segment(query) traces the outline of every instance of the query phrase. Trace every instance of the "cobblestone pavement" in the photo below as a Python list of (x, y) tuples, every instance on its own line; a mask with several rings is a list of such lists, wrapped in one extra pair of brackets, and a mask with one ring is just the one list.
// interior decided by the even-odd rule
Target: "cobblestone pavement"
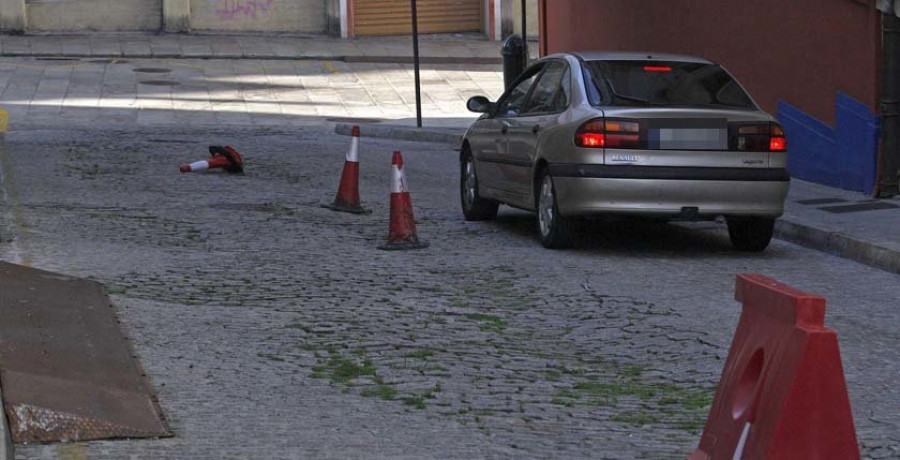
[[(223, 126), (286, 126), (321, 124), (323, 120), (348, 117), (387, 120), (397, 123), (414, 123), (416, 114), (413, 70), (411, 65), (383, 63), (349, 63), (334, 61), (197, 60), (187, 59), (80, 59), (0, 58), (0, 106), (10, 112), (11, 129), (32, 128), (36, 126), (130, 127), (136, 125)], [(476, 94), (497, 98), (503, 91), (502, 73), (497, 65), (424, 64), (422, 68), (423, 113), (429, 126), (466, 126), (476, 117), (465, 109), (465, 101)]]
[[(900, 284), (897, 276), (777, 240), (762, 256), (734, 253), (719, 225), (595, 224), (578, 249), (548, 252), (535, 240), (533, 216), (504, 208), (497, 222), (464, 224), (457, 206), (457, 154), (451, 146), (362, 139), (362, 198), (375, 212), (367, 217), (335, 213), (319, 207), (333, 197), (348, 141), (317, 127), (240, 129), (232, 127), (204, 131), (149, 129), (142, 131), (17, 131), (8, 134), (0, 154), (3, 188), (0, 224), (0, 258), (105, 282), (176, 435), (173, 439), (101, 442), (59, 446), (20, 446), (17, 459), (392, 458), (425, 459), (519, 458), (684, 458), (696, 444), (740, 311), (732, 296), (735, 273), (756, 271), (829, 299), (828, 324), (838, 331), (860, 440), (866, 458), (897, 458), (900, 453), (900, 390), (895, 383), (900, 361)], [(403, 149), (421, 236), (433, 245), (417, 252), (387, 253), (374, 249), (387, 235), (390, 152)], [(248, 158), (246, 175), (177, 174), (177, 164), (200, 158), (207, 143), (232, 143)]]

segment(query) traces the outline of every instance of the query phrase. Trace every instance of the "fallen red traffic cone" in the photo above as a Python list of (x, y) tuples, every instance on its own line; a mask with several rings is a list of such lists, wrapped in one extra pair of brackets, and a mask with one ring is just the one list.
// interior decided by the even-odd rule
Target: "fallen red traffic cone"
[(365, 214), (371, 212), (362, 207), (360, 203), (359, 182), (359, 142), (360, 130), (358, 126), (354, 126), (352, 130), (351, 146), (346, 156), (344, 167), (336, 197), (333, 203), (328, 205), (323, 205), (323, 207), (337, 211), (359, 214)]
[(180, 166), (180, 172), (185, 173), (220, 168), (225, 170), (230, 173), (234, 174), (243, 172), (243, 162), (239, 153), (232, 146), (210, 146), (209, 151), (212, 159), (187, 164)]
[(377, 248), (384, 250), (404, 250), (426, 248), (430, 243), (418, 240), (412, 204), (403, 168), (403, 160), (400, 152), (396, 151), (393, 156), (392, 163), (392, 182), (389, 238), (387, 243)]

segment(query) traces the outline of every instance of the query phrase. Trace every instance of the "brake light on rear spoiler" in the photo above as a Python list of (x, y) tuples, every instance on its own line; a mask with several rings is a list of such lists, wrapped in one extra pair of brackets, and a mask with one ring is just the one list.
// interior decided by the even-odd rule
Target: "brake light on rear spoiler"
[(575, 133), (575, 142), (576, 146), (587, 148), (606, 148), (635, 149), (639, 148), (641, 141), (641, 126), (638, 120), (596, 118), (585, 123)]

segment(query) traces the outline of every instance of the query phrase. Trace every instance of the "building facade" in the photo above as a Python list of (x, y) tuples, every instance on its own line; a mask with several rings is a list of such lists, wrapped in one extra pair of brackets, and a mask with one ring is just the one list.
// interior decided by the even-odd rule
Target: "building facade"
[[(7, 33), (123, 32), (226, 33), (243, 32), (309, 34), (324, 34), (348, 38), (366, 36), (407, 34), (411, 32), (411, 0), (0, 0), (0, 30)], [(418, 0), (419, 28), (422, 33), (480, 33), (496, 41), (521, 29), (521, 21), (512, 19), (521, 17), (521, 0)], [(528, 0), (530, 33), (537, 34), (537, 0)]]
[(882, 11), (887, 0), (760, 0), (750, 2), (739, 0), (699, 0), (688, 2), (664, 2), (652, 0), (540, 0), (541, 54), (584, 49), (621, 50), (667, 52), (700, 56), (720, 63), (734, 73), (764, 109), (777, 116), (788, 133), (790, 170), (794, 177), (852, 190), (871, 192), (876, 188), (881, 141), (882, 101), (883, 40)]

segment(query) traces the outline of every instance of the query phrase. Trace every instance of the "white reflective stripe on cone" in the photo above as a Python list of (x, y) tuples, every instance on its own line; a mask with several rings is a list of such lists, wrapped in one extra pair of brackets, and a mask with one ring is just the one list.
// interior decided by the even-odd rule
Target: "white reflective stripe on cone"
[(198, 161), (200, 162), (195, 162), (190, 164), (191, 170), (194, 171), (204, 170), (209, 169), (209, 162), (207, 161)]
[(346, 156), (346, 161), (351, 162), (358, 163), (359, 161), (358, 155), (359, 149), (359, 137), (352, 137), (350, 150), (348, 152)]
[(747, 439), (749, 435), (751, 427), (751, 423), (746, 423), (741, 436), (738, 444), (733, 456), (733, 460), (742, 460), (744, 450), (745, 450)]
[(391, 193), (401, 193), (408, 192), (408, 189), (405, 177), (404, 171), (396, 165), (392, 165), (392, 182)]

